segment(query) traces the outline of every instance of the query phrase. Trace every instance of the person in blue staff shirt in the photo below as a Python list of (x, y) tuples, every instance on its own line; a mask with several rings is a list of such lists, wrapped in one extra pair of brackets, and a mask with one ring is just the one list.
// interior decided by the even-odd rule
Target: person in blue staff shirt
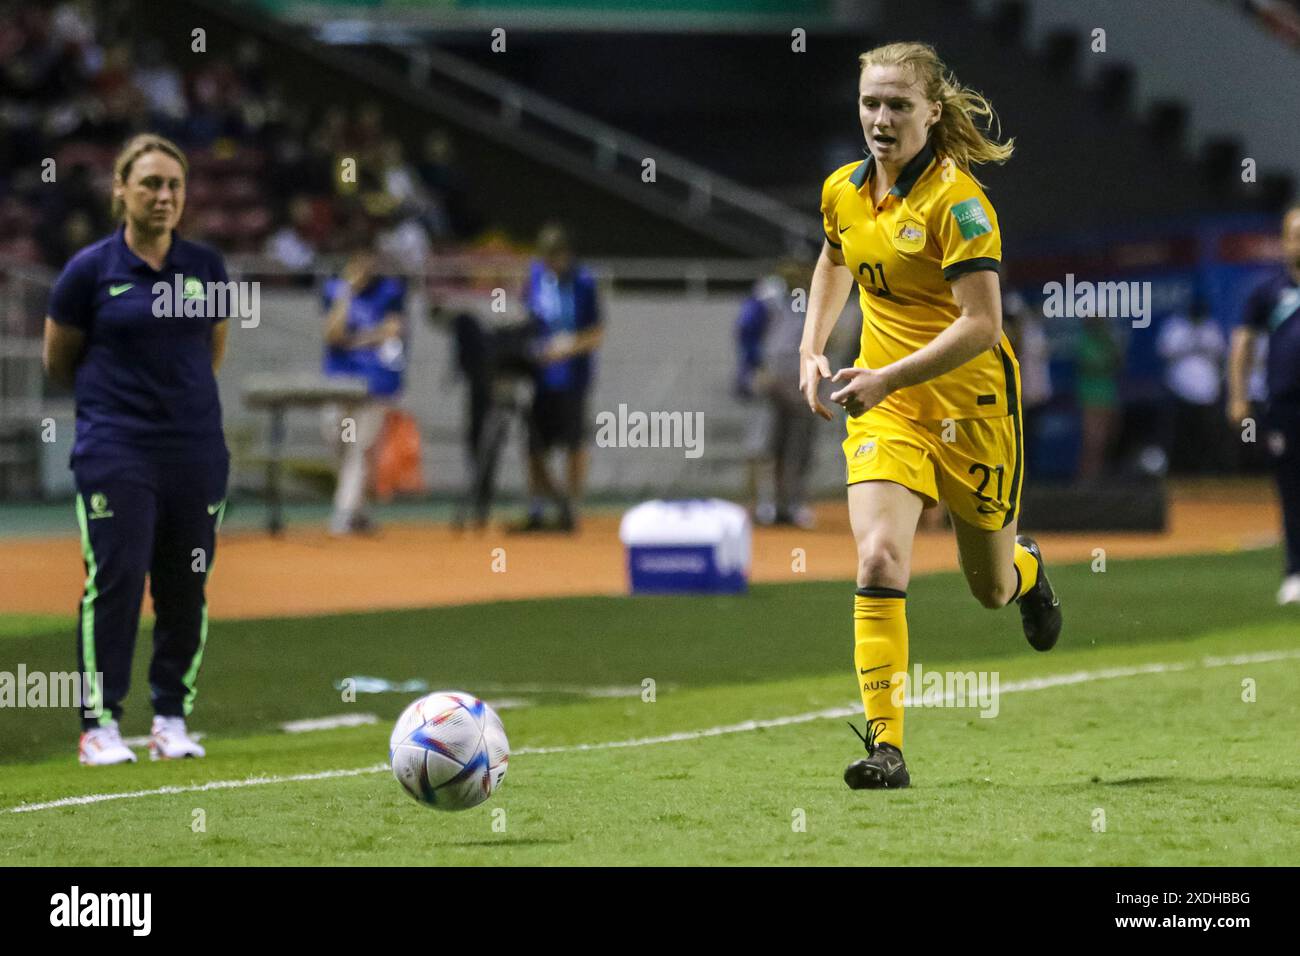
[(405, 281), (378, 274), (376, 255), (364, 249), (351, 257), (340, 276), (326, 281), (322, 294), (326, 317), (323, 371), (330, 376), (346, 376), (364, 380), (368, 399), (354, 404), (331, 404), (322, 409), (322, 433), (338, 455), (339, 470), (329, 531), (336, 536), (372, 533), (377, 527), (366, 509), (370, 451), (381, 432), (387, 410), (400, 398), (406, 361)]
[[(566, 230), (556, 223), (542, 228), (537, 245), (538, 258), (532, 262), (522, 297), (530, 322), (537, 365), (534, 396), (529, 425), (528, 480), (530, 501), (527, 519), (517, 530), (526, 531), (546, 530), (545, 506), (548, 499), (558, 505), (557, 531), (574, 532), (587, 469), (586, 432), (586, 403), (594, 372), (594, 352), (601, 342), (603, 333), (596, 282), (591, 273), (577, 263)], [(547, 457), (557, 447), (566, 451), (567, 471), (562, 491), (551, 477)]]

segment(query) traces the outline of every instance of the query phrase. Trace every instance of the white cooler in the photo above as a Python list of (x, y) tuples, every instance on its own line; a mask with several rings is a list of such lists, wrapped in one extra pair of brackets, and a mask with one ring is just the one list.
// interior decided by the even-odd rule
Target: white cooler
[(738, 593), (746, 590), (751, 557), (751, 532), (748, 514), (742, 506), (720, 499), (692, 499), (688, 500), (652, 500), (636, 506), (624, 515), (620, 528), (620, 539), (626, 547), (631, 593)]

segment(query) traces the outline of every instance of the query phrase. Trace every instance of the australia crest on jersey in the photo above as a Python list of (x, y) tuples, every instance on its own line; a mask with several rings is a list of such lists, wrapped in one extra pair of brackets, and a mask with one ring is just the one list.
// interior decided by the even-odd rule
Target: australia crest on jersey
[(901, 252), (918, 252), (922, 250), (925, 244), (926, 237), (924, 224), (914, 218), (908, 217), (899, 220), (895, 227), (892, 239), (894, 247)]

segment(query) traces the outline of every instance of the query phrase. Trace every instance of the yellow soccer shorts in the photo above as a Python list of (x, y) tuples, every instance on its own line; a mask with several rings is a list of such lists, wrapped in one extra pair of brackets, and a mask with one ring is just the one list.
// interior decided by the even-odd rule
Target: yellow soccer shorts
[(847, 418), (847, 436), (843, 443), (847, 466), (847, 485), (870, 480), (888, 480), (903, 485), (926, 498), (926, 508), (944, 500), (954, 516), (977, 528), (994, 531), (1009, 525), (1019, 513), (1023, 471), (1023, 437), (1019, 414), (977, 419), (911, 420), (886, 407), (877, 405), (860, 416)]

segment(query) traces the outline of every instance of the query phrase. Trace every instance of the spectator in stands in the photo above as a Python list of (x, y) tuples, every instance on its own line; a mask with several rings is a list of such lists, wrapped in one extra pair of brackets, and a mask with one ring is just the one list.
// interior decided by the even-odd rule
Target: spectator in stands
[[(752, 400), (746, 446), (749, 459), (751, 505), (757, 523), (812, 527), (815, 520), (807, 499), (807, 477), (812, 460), (815, 417), (808, 415), (798, 386), (799, 346), (803, 334), (804, 309), (796, 309), (795, 295), (801, 292), (805, 298), (811, 271), (798, 262), (786, 261), (756, 284), (753, 294), (743, 303), (737, 329), (740, 358), (737, 389), (742, 398)], [(772, 470), (773, 501), (760, 502), (760, 474), (770, 466)]]
[(330, 527), (332, 535), (374, 532), (375, 526), (367, 511), (368, 452), (379, 436), (387, 408), (400, 397), (406, 360), (405, 282), (379, 274), (377, 257), (366, 247), (352, 255), (340, 276), (327, 281), (323, 290), (326, 319), (323, 371), (328, 375), (359, 377), (367, 384), (368, 400), (351, 406), (326, 406), (322, 418), (322, 431), (339, 456), (339, 472)]
[[(446, 133), (434, 132), (419, 165), (404, 158), (378, 103), (367, 103), (353, 113), (348, 107), (327, 108), (321, 113), (288, 106), (259, 44), (249, 39), (201, 57), (166, 58), (167, 46), (139, 33), (131, 4), (63, 3), (55, 5), (20, 4), (10, 16), (0, 16), (0, 114), (5, 116), (5, 135), (0, 138), (0, 249), (8, 257), (60, 266), (64, 260), (63, 234), (76, 211), (89, 216), (98, 234), (106, 229), (101, 212), (108, 187), (107, 166), (116, 147), (129, 136), (146, 129), (163, 131), (188, 151), (204, 175), (196, 178), (183, 230), (191, 238), (206, 237), (232, 252), (264, 251), (270, 236), (292, 219), (290, 207), (273, 206), (274, 198), (302, 194), (322, 200), (316, 221), (339, 220), (345, 228), (325, 229), (314, 245), (319, 252), (346, 251), (356, 246), (346, 202), (369, 191), (394, 197), (403, 208), (400, 237), (403, 249), (421, 237), (405, 223), (414, 218), (424, 233), (439, 239), (469, 239), (480, 226), (465, 210), (464, 193)], [(57, 158), (59, 189), (51, 191), (36, 172), (46, 157)], [(345, 182), (339, 174), (341, 158), (355, 158), (361, 182)], [(87, 190), (71, 179), (81, 167)], [(70, 228), (80, 232), (80, 218)]]
[(164, 131), (166, 135), (183, 136), (183, 126), (188, 110), (182, 74), (174, 65), (166, 61), (161, 42), (151, 39), (141, 44), (132, 79), (133, 85), (139, 90), (145, 101), (150, 125)]
[(383, 211), (378, 217), (382, 225), (376, 239), (378, 252), (387, 260), (399, 264), (403, 269), (418, 270), (422, 268), (429, 257), (431, 249), (429, 237), (418, 217), (415, 206), (399, 204), (393, 197), (386, 194), (379, 206)]
[(431, 205), (430, 218), (426, 225), (434, 239), (448, 238), (469, 239), (479, 230), (480, 224), (470, 205), (468, 188), (456, 165), (454, 142), (444, 130), (437, 129), (426, 135), (421, 160), (415, 167)]
[(267, 77), (262, 48), (257, 40), (246, 38), (237, 45), (235, 53), (235, 71), (245, 94), (252, 94), (247, 98), (254, 103), (262, 101), (270, 94), (270, 84)]
[[(311, 139), (311, 148), (317, 157), (324, 160), (334, 169), (338, 169), (337, 161), (347, 153), (349, 138), (347, 112), (341, 105), (332, 105), (324, 111), (319, 124)], [(337, 183), (339, 177), (335, 175), (331, 179)]]
[(316, 151), (314, 145), (316, 138), (310, 117), (306, 111), (293, 111), (275, 118), (268, 135), (269, 185), (273, 195), (289, 195), (300, 192), (313, 196), (328, 196), (333, 190), (334, 167), (330, 165), (333, 155)]
[(375, 101), (367, 101), (356, 110), (355, 118), (349, 137), (350, 142), (369, 162), (379, 165), (381, 146), (385, 138), (382, 107)]
[[(593, 375), (594, 353), (603, 336), (595, 278), (576, 262), (567, 232), (558, 223), (543, 227), (537, 242), (537, 257), (531, 264), (522, 298), (531, 322), (538, 366), (529, 433), (529, 509), (526, 521), (515, 530), (526, 531), (546, 530), (545, 505), (548, 499), (558, 505), (559, 517), (556, 529), (570, 533), (577, 528), (577, 512), (585, 482), (587, 455), (585, 446), (586, 400)], [(548, 453), (558, 447), (567, 452), (567, 473), (563, 492), (558, 489), (547, 468)]]
[(1078, 477), (1085, 482), (1100, 478), (1107, 467), (1119, 420), (1119, 379), (1123, 358), (1119, 344), (1107, 318), (1094, 315), (1085, 316), (1077, 356), (1077, 395), (1082, 415), (1082, 447)]
[(332, 226), (327, 245), (322, 251), (345, 252), (363, 247), (371, 249), (381, 221), (370, 213), (358, 197), (335, 199), (329, 204), (333, 214), (331, 218)]
[(439, 192), (428, 189), (413, 166), (407, 163), (401, 141), (389, 136), (380, 146), (381, 182), (385, 194), (397, 203), (401, 210), (400, 218), (405, 230), (413, 237), (415, 226), (419, 229), (421, 241), (427, 246), (430, 238), (436, 239), (449, 238), (451, 234), (450, 222)]
[[(46, 263), (66, 262), (72, 253), (89, 242), (88, 236), (101, 235), (111, 230), (112, 225), (103, 212), (104, 204), (89, 169), (84, 163), (76, 162), (60, 176), (60, 189), (37, 194), (40, 201), (40, 223), (35, 231)], [(69, 229), (74, 234), (69, 239)]]
[(303, 194), (292, 197), (288, 205), (288, 222), (268, 238), (263, 253), (284, 268), (300, 272), (309, 272), (315, 264), (317, 251), (310, 235), (313, 213), (312, 200)]
[(406, 161), (403, 146), (399, 139), (390, 136), (384, 139), (379, 148), (379, 158), (383, 190), (400, 204), (412, 206), (420, 205), (424, 198), (418, 176)]
[(1171, 471), (1186, 473), (1219, 473), (1223, 466), (1224, 451), (1222, 385), (1227, 343), (1224, 334), (1212, 316), (1204, 299), (1198, 295), (1187, 314), (1172, 314), (1161, 325), (1157, 341), (1157, 351), (1165, 363), (1164, 384), (1169, 400), (1173, 406), (1173, 436), (1169, 453)]

